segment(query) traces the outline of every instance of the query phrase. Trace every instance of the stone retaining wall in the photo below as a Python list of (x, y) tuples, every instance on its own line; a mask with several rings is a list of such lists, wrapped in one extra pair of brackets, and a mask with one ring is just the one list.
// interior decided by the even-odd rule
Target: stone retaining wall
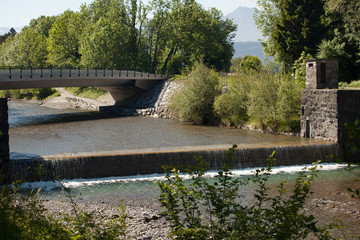
[(9, 137), (8, 130), (9, 132), (8, 115), (8, 108), (7, 99), (5, 98), (0, 98), (0, 167), (1, 169), (4, 163), (9, 161)]
[(301, 132), (301, 136), (324, 140), (333, 141), (339, 143), (344, 154), (343, 159), (347, 161), (359, 161), (360, 157), (360, 154), (354, 155), (348, 155), (349, 151), (349, 143), (348, 130), (344, 127), (345, 123), (353, 123), (356, 119), (360, 120), (360, 90), (345, 90), (313, 89), (306, 89), (302, 91), (302, 100)]

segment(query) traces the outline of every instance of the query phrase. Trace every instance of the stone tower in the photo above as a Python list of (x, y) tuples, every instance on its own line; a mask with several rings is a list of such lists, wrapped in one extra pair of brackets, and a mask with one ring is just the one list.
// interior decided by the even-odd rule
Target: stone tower
[(339, 59), (307, 59), (306, 62), (306, 89), (338, 89), (339, 71)]

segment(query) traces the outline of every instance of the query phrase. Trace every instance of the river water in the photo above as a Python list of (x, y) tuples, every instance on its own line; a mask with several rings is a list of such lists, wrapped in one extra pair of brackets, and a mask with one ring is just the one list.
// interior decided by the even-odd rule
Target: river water
[(73, 153), (120, 150), (188, 146), (225, 145), (237, 144), (241, 146), (260, 146), (294, 144), (300, 144), (311, 140), (298, 137), (261, 133), (253, 131), (207, 126), (184, 125), (174, 120), (138, 117), (117, 117), (105, 113), (77, 110), (62, 110), (43, 107), (36, 103), (9, 101), (10, 147), (12, 154), (19, 153), (23, 154), (50, 155), (65, 153)]

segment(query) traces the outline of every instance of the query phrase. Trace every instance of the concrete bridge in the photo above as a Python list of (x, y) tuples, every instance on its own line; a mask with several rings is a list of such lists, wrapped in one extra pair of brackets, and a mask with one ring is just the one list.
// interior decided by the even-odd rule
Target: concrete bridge
[(3, 69), (0, 72), (0, 90), (13, 89), (38, 88), (61, 87), (95, 87), (100, 88), (109, 92), (114, 103), (119, 102), (122, 100), (147, 90), (159, 81), (168, 79), (169, 75), (154, 74), (133, 70), (81, 69), (82, 68), (70, 69), (31, 69), (11, 68)]

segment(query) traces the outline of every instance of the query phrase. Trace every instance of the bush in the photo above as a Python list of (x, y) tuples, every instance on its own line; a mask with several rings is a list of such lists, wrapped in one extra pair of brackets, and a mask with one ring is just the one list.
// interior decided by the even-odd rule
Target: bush
[(260, 73), (253, 77), (254, 81), (252, 81), (251, 90), (249, 94), (249, 102), (248, 113), (250, 117), (254, 120), (258, 121), (263, 129), (269, 127), (275, 130), (278, 126), (278, 120), (279, 109), (277, 108), (278, 96), (278, 92), (280, 85), (281, 80), (279, 75), (275, 75), (263, 73)]
[(2, 239), (26, 240), (55, 239), (63, 240), (70, 239), (88, 240), (103, 239), (124, 239), (126, 234), (125, 211), (123, 205), (119, 211), (119, 218), (115, 219), (110, 219), (87, 212), (79, 211), (75, 203), (72, 199), (71, 193), (69, 196), (73, 210), (71, 214), (64, 214), (56, 216), (50, 215), (42, 204), (42, 200), (38, 192), (32, 191), (28, 194), (18, 192), (20, 191), (19, 182), (12, 186), (0, 186), (0, 235)]
[(180, 121), (189, 121), (198, 124), (204, 123), (207, 124), (212, 124), (216, 122), (213, 111), (213, 105), (215, 97), (220, 93), (216, 88), (218, 84), (219, 80), (219, 76), (216, 72), (205, 67), (203, 64), (197, 63), (194, 68), (190, 76), (184, 83), (184, 87), (173, 96), (169, 105), (170, 108), (174, 116), (180, 119)]
[(215, 98), (214, 107), (215, 112), (221, 120), (222, 124), (229, 126), (235, 126), (242, 127), (248, 119), (247, 110), (248, 103), (249, 99), (248, 94), (250, 87), (246, 77), (242, 78), (226, 77), (222, 78), (218, 88), (220, 88), (223, 93)]
[[(233, 177), (229, 169), (232, 163), (236, 146), (228, 150), (228, 161), (215, 177), (214, 181), (210, 181), (204, 176), (207, 166), (203, 158), (199, 156), (197, 158), (198, 166), (192, 168), (183, 173), (189, 175), (191, 179), (189, 183), (185, 182), (177, 169), (166, 168), (166, 181), (159, 181), (158, 184), (161, 190), (160, 202), (165, 209), (165, 213), (172, 222), (172, 235), (177, 239), (287, 239), (304, 239), (309, 236), (320, 239), (331, 239), (326, 231), (317, 227), (315, 217), (311, 215), (306, 215), (302, 212), (306, 200), (310, 193), (310, 184), (316, 176), (316, 166), (309, 169), (310, 173), (300, 172), (297, 178), (292, 193), (285, 188), (285, 181), (277, 187), (277, 193), (270, 193), (270, 189), (267, 184), (274, 159), (272, 154), (267, 161), (269, 167), (256, 170), (253, 176), (243, 180)], [(252, 199), (246, 202), (239, 189), (251, 183), (256, 185)], [(246, 188), (243, 192), (249, 192)]]

